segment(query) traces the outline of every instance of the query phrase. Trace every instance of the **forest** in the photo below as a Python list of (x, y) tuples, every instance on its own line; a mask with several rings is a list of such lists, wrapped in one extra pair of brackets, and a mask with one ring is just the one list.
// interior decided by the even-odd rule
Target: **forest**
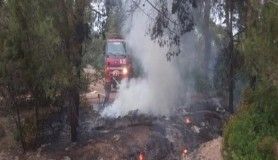
[[(103, 86), (106, 68), (105, 46), (113, 34), (121, 35), (135, 55), (141, 69), (125, 88), (121, 84), (113, 104), (126, 106), (138, 104), (139, 117), (128, 114), (122, 115), (122, 119), (144, 119), (144, 127), (154, 125), (160, 118), (162, 123), (168, 121), (163, 112), (156, 113), (156, 109), (149, 109), (157, 106), (159, 102), (164, 103), (167, 113), (177, 108), (168, 106), (178, 106), (190, 104), (193, 108), (205, 100), (209, 107), (209, 99), (219, 99), (219, 108), (224, 109), (223, 113), (217, 113), (217, 117), (221, 117), (221, 126), (217, 126), (217, 136), (223, 137), (222, 146), (220, 151), (222, 159), (233, 160), (278, 160), (278, 11), (278, 0), (272, 0), (85, 0), (0, 0), (0, 159), (28, 159), (28, 153), (32, 153), (45, 144), (52, 146), (62, 146), (61, 133), (66, 134), (67, 144), (74, 144), (87, 151), (90, 156), (83, 156), (83, 152), (73, 153), (71, 159), (100, 159), (101, 153), (105, 154), (104, 150), (96, 151), (97, 145), (88, 145), (87, 137), (108, 141), (108, 135), (91, 131), (84, 136), (82, 128), (91, 124), (83, 125), (82, 120), (89, 117), (96, 123), (102, 118), (106, 123), (101, 127), (111, 129), (109, 120), (114, 117), (104, 118), (100, 112), (89, 109), (106, 102), (106, 97), (102, 98), (102, 93), (97, 94), (94, 103), (86, 98), (92, 86)], [(43, 155), (48, 158), (59, 159), (66, 154), (64, 149), (53, 151), (49, 148)], [(213, 136), (204, 140), (196, 141), (192, 148), (192, 152), (204, 142), (217, 138)], [(143, 153), (150, 159), (180, 159), (174, 156), (154, 157), (147, 155), (152, 153)], [(114, 155), (108, 159), (133, 159), (123, 153), (124, 157)], [(150, 148), (154, 148), (165, 144), (157, 143)], [(115, 123), (123, 120), (120, 118), (114, 118)], [(130, 102), (120, 96), (126, 96)], [(111, 112), (104, 108), (104, 113)], [(106, 147), (107, 153), (112, 148)], [(181, 132), (185, 137), (187, 132)], [(41, 156), (33, 159), (43, 159)], [(142, 158), (140, 153), (138, 159)], [(154, 53), (158, 51), (162, 54)]]

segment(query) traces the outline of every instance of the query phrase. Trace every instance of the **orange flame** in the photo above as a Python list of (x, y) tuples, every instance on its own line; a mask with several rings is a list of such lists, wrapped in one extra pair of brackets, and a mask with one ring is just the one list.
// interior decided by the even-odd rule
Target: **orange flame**
[(189, 152), (188, 151), (187, 149), (184, 149), (182, 153), (185, 155)]
[(189, 150), (185, 149), (182, 151), (182, 157), (185, 158), (187, 157), (188, 151)]
[(144, 155), (141, 153), (140, 152), (138, 160), (145, 160)]
[(185, 117), (185, 122), (186, 124), (190, 124), (192, 121), (190, 117)]

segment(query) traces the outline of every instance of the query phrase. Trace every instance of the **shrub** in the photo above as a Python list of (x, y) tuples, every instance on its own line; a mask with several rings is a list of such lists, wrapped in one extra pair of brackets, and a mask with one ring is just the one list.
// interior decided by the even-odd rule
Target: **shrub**
[(278, 112), (278, 100), (277, 87), (262, 87), (266, 89), (259, 88), (254, 92), (248, 94), (250, 95), (245, 95), (245, 99), (243, 103), (242, 103), (238, 112), (235, 116), (231, 117), (230, 121), (226, 125), (224, 131), (224, 155), (226, 159), (231, 160), (270, 160), (275, 159), (273, 150), (278, 138), (278, 124), (277, 120)]

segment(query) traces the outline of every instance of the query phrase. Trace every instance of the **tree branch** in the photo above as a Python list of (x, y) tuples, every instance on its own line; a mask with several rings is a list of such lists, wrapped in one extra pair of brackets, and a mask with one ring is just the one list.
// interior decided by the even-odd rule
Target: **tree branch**
[(106, 16), (108, 15), (104, 14), (97, 10), (93, 8), (92, 9), (91, 7), (92, 11), (101, 16)]

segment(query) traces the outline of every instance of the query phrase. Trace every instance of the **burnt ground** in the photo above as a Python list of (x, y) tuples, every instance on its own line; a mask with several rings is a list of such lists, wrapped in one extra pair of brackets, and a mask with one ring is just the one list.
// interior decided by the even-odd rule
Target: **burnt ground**
[(65, 126), (56, 143), (51, 143), (44, 148), (41, 153), (43, 155), (48, 155), (49, 158), (60, 159), (67, 158), (76, 159), (108, 160), (136, 160), (143, 157), (147, 160), (169, 160), (182, 159), (188, 156), (188, 153), (192, 153), (202, 144), (218, 137), (223, 132), (221, 131), (224, 114), (217, 104), (216, 104), (211, 99), (198, 101), (186, 107), (182, 107), (178, 109), (175, 115), (168, 117), (156, 117), (140, 114), (136, 111), (131, 112), (127, 116), (115, 118), (102, 118), (94, 108), (98, 106), (96, 102), (92, 107), (84, 107), (80, 109), (79, 141), (75, 143), (69, 143), (68, 126)]
[(79, 137), (78, 141), (74, 143), (70, 143), (69, 127), (66, 123), (66, 114), (63, 120), (52, 124), (52, 129), (59, 125), (59, 134), (55, 136), (47, 137), (43, 145), (36, 150), (23, 155), (19, 154), (5, 155), (2, 151), (0, 154), (0, 159), (51, 159), (104, 160), (136, 160), (140, 159), (151, 160), (172, 160), (187, 159), (188, 154), (197, 152), (195, 150), (202, 144), (218, 137), (222, 132), (222, 125), (225, 114), (224, 110), (216, 102), (214, 98), (203, 98), (195, 100), (191, 105), (182, 106), (176, 110), (176, 114), (169, 117), (156, 117), (140, 114), (136, 111), (131, 112), (127, 116), (115, 118), (104, 118), (100, 116), (96, 108), (102, 106), (101, 101), (94, 97), (89, 100), (89, 106), (80, 108)]

